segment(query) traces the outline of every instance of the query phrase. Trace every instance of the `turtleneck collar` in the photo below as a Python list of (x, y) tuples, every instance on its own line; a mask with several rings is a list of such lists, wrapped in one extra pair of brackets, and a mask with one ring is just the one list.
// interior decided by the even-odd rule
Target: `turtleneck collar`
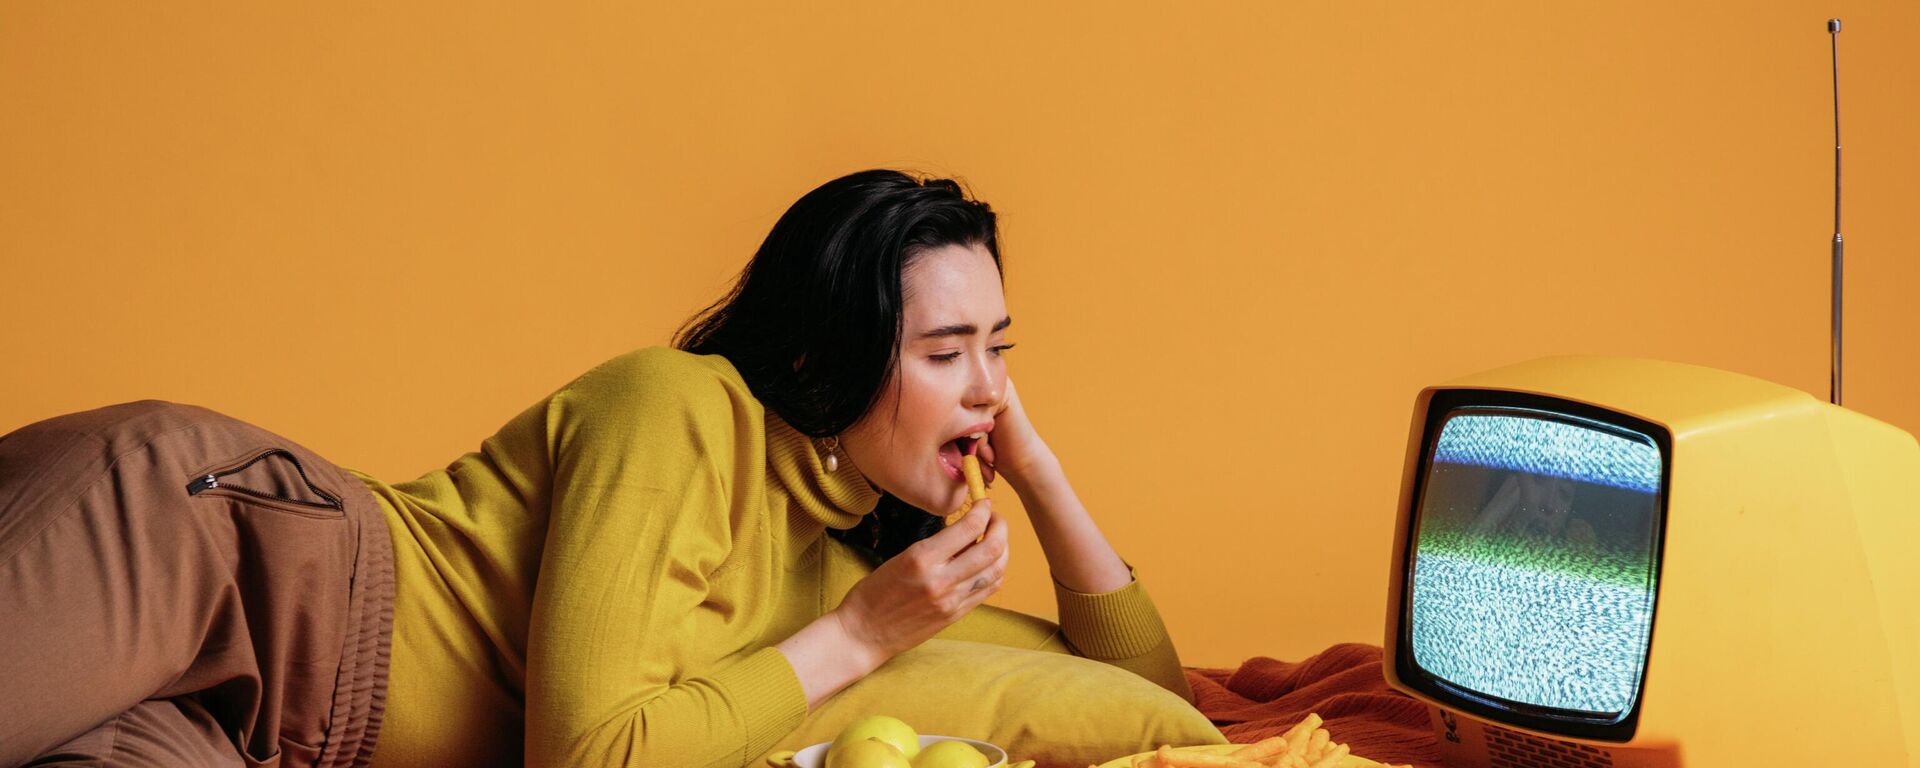
[(844, 530), (853, 528), (877, 506), (880, 495), (841, 450), (838, 472), (827, 473), (822, 457), (811, 438), (797, 431), (770, 409), (765, 412), (768, 465), (775, 478), (785, 487), (797, 506), (827, 527)]

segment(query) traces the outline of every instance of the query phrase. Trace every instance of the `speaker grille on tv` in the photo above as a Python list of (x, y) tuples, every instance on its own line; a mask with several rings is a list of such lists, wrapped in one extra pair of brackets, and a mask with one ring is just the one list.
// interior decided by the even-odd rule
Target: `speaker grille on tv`
[(1485, 728), (1491, 768), (1612, 768), (1614, 762), (1606, 751), (1587, 745), (1539, 738), (1489, 725)]

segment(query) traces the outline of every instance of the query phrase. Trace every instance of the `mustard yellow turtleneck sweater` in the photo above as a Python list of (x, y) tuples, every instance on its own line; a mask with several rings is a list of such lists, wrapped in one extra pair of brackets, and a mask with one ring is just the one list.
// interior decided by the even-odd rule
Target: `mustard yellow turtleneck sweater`
[[(384, 508), (396, 551), (396, 597), (389, 691), (374, 766), (744, 765), (797, 727), (809, 712), (799, 678), (774, 645), (831, 609), (871, 567), (823, 530), (851, 528), (878, 503), (878, 493), (848, 464), (828, 474), (810, 440), (764, 408), (726, 358), (657, 347), (633, 351), (603, 363), (520, 413), (472, 453), (418, 479), (392, 486), (356, 471)], [(1081, 594), (1056, 584), (1061, 624), (984, 605), (939, 636), (1074, 653), (1125, 667), (1191, 699), (1166, 629), (1137, 581), (1108, 594)]]

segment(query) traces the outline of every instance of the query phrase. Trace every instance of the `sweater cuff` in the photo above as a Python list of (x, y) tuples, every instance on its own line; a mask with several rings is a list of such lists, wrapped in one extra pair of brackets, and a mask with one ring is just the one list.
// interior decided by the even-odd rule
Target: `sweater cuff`
[(1099, 660), (1124, 659), (1144, 655), (1169, 639), (1166, 628), (1152, 601), (1135, 575), (1134, 568), (1128, 563), (1129, 583), (1114, 591), (1096, 594), (1077, 592), (1054, 580), (1054, 585), (1062, 632), (1083, 657)]
[(736, 712), (743, 722), (747, 739), (740, 759), (742, 764), (772, 749), (779, 741), (800, 726), (809, 710), (804, 690), (791, 664), (777, 647), (769, 646), (753, 653), (738, 663), (712, 675), (710, 679), (716, 687), (724, 691), (727, 700), (738, 702)]

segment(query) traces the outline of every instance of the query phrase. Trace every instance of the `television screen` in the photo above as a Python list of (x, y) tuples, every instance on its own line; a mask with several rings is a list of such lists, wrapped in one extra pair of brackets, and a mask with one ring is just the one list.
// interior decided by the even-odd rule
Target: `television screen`
[(1425, 674), (1489, 706), (1598, 723), (1618, 723), (1635, 711), (1648, 651), (1656, 593), (1664, 452), (1651, 436), (1621, 426), (1559, 412), (1504, 406), (1460, 406), (1438, 411), (1436, 435), (1430, 425), (1413, 540), (1409, 641), (1414, 664)]

